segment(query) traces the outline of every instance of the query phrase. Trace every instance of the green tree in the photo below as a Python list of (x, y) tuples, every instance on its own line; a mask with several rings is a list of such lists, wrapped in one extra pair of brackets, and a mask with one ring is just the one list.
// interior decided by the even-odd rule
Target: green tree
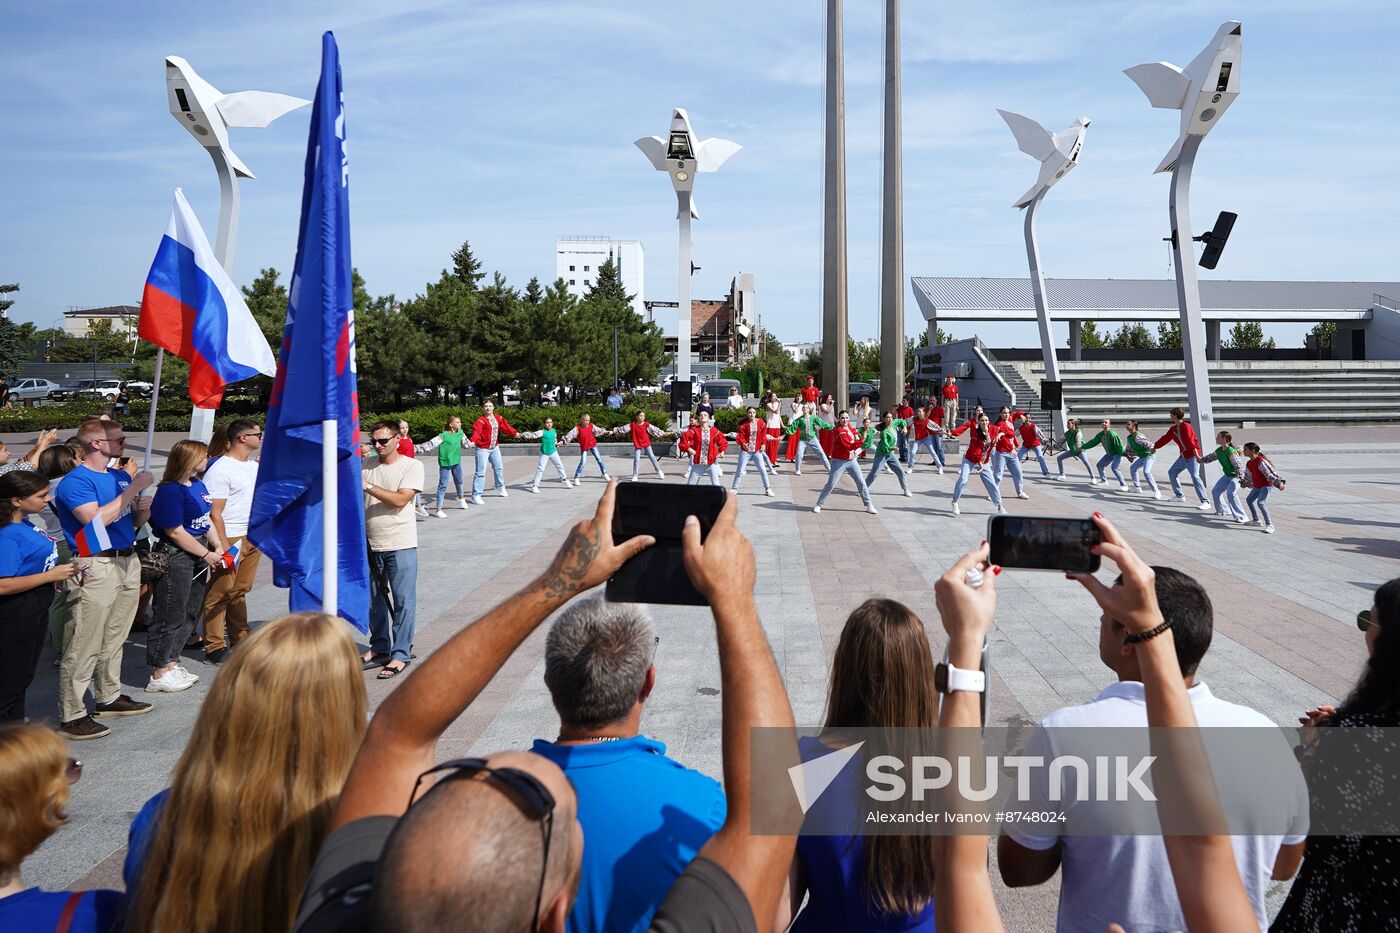
[(537, 276), (532, 276), (527, 285), (522, 297), (526, 304), (533, 305), (537, 305), (541, 303), (544, 297), (544, 291)]
[(1229, 349), (1273, 349), (1277, 346), (1273, 338), (1264, 339), (1262, 325), (1256, 321), (1238, 321), (1232, 327), (1228, 336), (1223, 343), (1223, 347)]
[(468, 241), (464, 241), (461, 247), (454, 251), (451, 257), (453, 265), (452, 275), (465, 286), (469, 292), (476, 291), (479, 281), (486, 276), (481, 270), (483, 265), (473, 254)]
[[(566, 319), (569, 346), (572, 351), (571, 384), (576, 391), (599, 391), (612, 382), (614, 327), (617, 335), (617, 379), (626, 386), (654, 382), (664, 361), (664, 340), (660, 330), (653, 322), (646, 322), (634, 311), (614, 269), (606, 271), (600, 268), (599, 279), (584, 298), (577, 303)], [(562, 282), (556, 282), (556, 288), (562, 288)]]
[(475, 371), (472, 350), (471, 319), (475, 312), (476, 294), (451, 273), (444, 271), (438, 281), (427, 285), (424, 293), (403, 304), (401, 314), (410, 327), (423, 335), (423, 354), (407, 366), (404, 374), (410, 385), (431, 389), (444, 401), (448, 393), (456, 393), (464, 402), (466, 389), (475, 379)]
[(596, 278), (586, 297), (590, 299), (596, 298), (606, 300), (615, 300), (630, 305), (635, 296), (628, 294), (623, 286), (618, 269), (610, 257), (598, 268)]
[[(1336, 322), (1319, 322), (1313, 326), (1306, 337), (1315, 338), (1316, 345), (1319, 350), (1328, 351), (1336, 344)], [(1303, 346), (1307, 348), (1307, 339), (1305, 338)]]
[(1145, 325), (1140, 322), (1128, 323), (1124, 322), (1118, 331), (1109, 336), (1105, 344), (1108, 348), (1128, 350), (1145, 349), (1152, 349), (1157, 345)]
[(428, 336), (410, 322), (402, 306), (393, 295), (368, 299), (364, 305), (357, 305), (355, 322), (358, 384), (361, 398), (372, 401), (389, 401), (397, 409), (405, 407), (406, 393), (421, 386), (413, 381), (428, 351)]
[(20, 289), (19, 283), (9, 283), (7, 284), (0, 284), (0, 315), (3, 315), (14, 303), (14, 299), (6, 298), (2, 296), (17, 293)]
[(76, 363), (96, 361), (101, 362), (131, 362), (134, 353), (133, 343), (124, 332), (119, 332), (114, 328), (112, 319), (92, 319), (84, 336), (55, 343), (48, 355), (48, 362)]
[[(851, 381), (867, 381), (880, 378), (880, 343), (876, 340), (856, 341), (848, 337), (848, 373)], [(834, 389), (828, 389), (839, 399), (842, 394)]]
[[(1082, 349), (1098, 349), (1105, 347), (1105, 337), (1098, 332), (1096, 321), (1086, 321), (1081, 324), (1080, 335), (1080, 344)], [(1067, 346), (1072, 344), (1067, 341)]]
[(0, 377), (13, 380), (17, 375), (28, 354), (29, 348), (35, 338), (35, 326), (31, 323), (18, 323), (10, 320), (5, 313), (14, 303), (14, 299), (3, 297), (18, 292), (21, 286), (16, 283), (0, 284)]
[[(242, 287), (242, 294), (260, 329), (275, 353), (279, 350), (283, 336), (289, 298), (286, 287), (280, 283), (278, 270), (269, 267), (260, 270), (258, 276), (250, 283)], [(352, 274), (352, 284), (362, 291), (363, 281), (355, 270)], [(357, 300), (354, 306), (358, 309), (361, 305)]]
[(1166, 322), (1160, 322), (1157, 327), (1158, 333), (1157, 342), (1158, 348), (1179, 350), (1183, 348), (1181, 328), (1179, 319)]
[(522, 342), (527, 351), (517, 374), (523, 401), (538, 402), (548, 388), (566, 385), (571, 381), (568, 376), (571, 356), (567, 321), (577, 301), (561, 283), (557, 282), (547, 290), (542, 289), (537, 278), (531, 278), (522, 300)]
[(755, 334), (759, 351), (744, 363), (743, 369), (757, 377), (761, 374), (765, 390), (771, 389), (782, 395), (791, 395), (805, 384), (806, 372), (801, 363), (783, 348), (781, 340), (774, 334), (760, 327)]

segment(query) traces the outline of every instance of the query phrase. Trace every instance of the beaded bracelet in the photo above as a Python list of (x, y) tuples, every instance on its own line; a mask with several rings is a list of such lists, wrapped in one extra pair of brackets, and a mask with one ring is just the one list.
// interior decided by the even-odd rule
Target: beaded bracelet
[(1138, 644), (1146, 641), (1164, 632), (1170, 628), (1172, 624), (1171, 620), (1164, 620), (1162, 623), (1152, 629), (1142, 632), (1127, 635), (1124, 640), (1126, 644)]

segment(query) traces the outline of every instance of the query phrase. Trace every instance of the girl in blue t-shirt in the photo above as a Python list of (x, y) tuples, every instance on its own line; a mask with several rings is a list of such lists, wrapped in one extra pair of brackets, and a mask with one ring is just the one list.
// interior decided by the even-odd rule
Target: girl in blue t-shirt
[(0, 476), (0, 621), (0, 717), (0, 722), (25, 719), (24, 699), (27, 688), (33, 680), (47, 630), (48, 610), (54, 598), (53, 584), (73, 576), (76, 569), (72, 564), (57, 565), (57, 553), (53, 541), (25, 519), (44, 510), (50, 500), (49, 485), (45, 479), (31, 471), (15, 471)]
[(177, 663), (202, 610), (203, 598), (212, 572), (224, 567), (224, 544), (210, 521), (211, 495), (200, 478), (208, 462), (208, 447), (199, 441), (181, 440), (172, 447), (161, 482), (152, 501), (149, 523), (170, 561), (168, 571), (156, 581), (153, 597), (153, 621), (148, 629), (146, 661), (151, 670), (147, 693), (178, 692), (187, 689), (200, 679)]

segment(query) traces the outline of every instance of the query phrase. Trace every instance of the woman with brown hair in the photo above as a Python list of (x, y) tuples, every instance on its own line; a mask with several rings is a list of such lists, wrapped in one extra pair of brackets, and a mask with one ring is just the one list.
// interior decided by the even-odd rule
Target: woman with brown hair
[(96, 933), (113, 929), (118, 921), (123, 896), (117, 891), (53, 892), (21, 887), (20, 864), (66, 822), (70, 787), (81, 775), (82, 764), (68, 757), (63, 740), (50, 729), (35, 725), (14, 724), (0, 728), (0, 803), (0, 931), (65, 930), (71, 933)]
[[(838, 820), (854, 830), (848, 835), (799, 835), (786, 903), (781, 903), (775, 929), (785, 929), (791, 911), (808, 895), (808, 904), (792, 925), (791, 933), (934, 930), (934, 837), (930, 835), (865, 835), (855, 823), (854, 795), (865, 771), (857, 754), (808, 812), (809, 819)], [(879, 729), (934, 729), (938, 716), (934, 679), (934, 662), (922, 621), (908, 607), (891, 599), (871, 598), (856, 608), (847, 619), (833, 659), (826, 718), (822, 737), (801, 739), (799, 748), (803, 761), (819, 758), (856, 741), (846, 730)], [(821, 812), (829, 800), (833, 809), (850, 808), (850, 812)]]
[(130, 898), (128, 929), (142, 933), (236, 931), (285, 931), (291, 928), (302, 891), (328, 821), (365, 731), (367, 706), (359, 656), (349, 632), (339, 620), (320, 614), (299, 612), (260, 627), (232, 653), (210, 690), (169, 788), (149, 800), (132, 823), (124, 875)]
[(146, 660), (151, 672), (146, 693), (179, 692), (192, 686), (199, 678), (178, 663), (181, 653), (202, 612), (204, 594), (212, 573), (225, 567), (224, 545), (210, 521), (211, 495), (199, 477), (206, 468), (208, 447), (202, 442), (182, 439), (173, 445), (151, 507), (150, 524), (159, 541), (159, 549), (169, 558), (168, 570), (154, 582), (154, 621), (148, 626)]

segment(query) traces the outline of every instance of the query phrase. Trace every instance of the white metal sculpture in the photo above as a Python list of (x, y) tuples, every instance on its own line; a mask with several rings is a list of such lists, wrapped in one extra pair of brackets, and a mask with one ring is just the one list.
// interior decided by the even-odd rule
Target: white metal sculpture
[[(232, 150), (228, 136), (228, 127), (263, 127), (292, 110), (308, 105), (312, 101), (273, 92), (247, 91), (225, 94), (200, 77), (185, 59), (170, 55), (164, 60), (170, 113), (209, 153), (216, 167), (220, 184), (220, 215), (214, 256), (232, 277), (240, 206), (238, 178), (255, 178), (252, 172)], [(190, 437), (207, 442), (212, 433), (213, 409), (193, 409)]]
[[(738, 143), (722, 138), (697, 139), (685, 110), (677, 107), (674, 111), (668, 137), (648, 136), (636, 140), (635, 144), (648, 158), (657, 170), (667, 173), (677, 197), (677, 216), (679, 223), (677, 358), (676, 362), (677, 380), (688, 383), (690, 379), (690, 345), (692, 253), (691, 220), (700, 218), (693, 196), (695, 174), (699, 172), (714, 172), (743, 147)], [(686, 421), (686, 413), (681, 413), (682, 426)]]
[[(1060, 376), (1043, 274), (1041, 270), (1035, 222), (1037, 210), (1046, 193), (1078, 164), (1089, 119), (1081, 118), (1064, 131), (1053, 135), (1036, 121), (1019, 114), (998, 110), (1016, 138), (1019, 149), (1042, 163), (1037, 182), (1012, 206), (1026, 209), (1024, 232), (1030, 275), (1041, 341), (1045, 379), (1059, 383)], [(1063, 403), (1053, 413), (1054, 431), (1057, 436), (1064, 436), (1066, 415)]]
[(1203, 322), (1189, 214), (1190, 179), (1201, 141), (1239, 94), (1242, 32), (1240, 21), (1227, 21), (1220, 26), (1212, 40), (1183, 70), (1165, 62), (1146, 63), (1124, 70), (1157, 108), (1182, 110), (1179, 137), (1153, 173), (1172, 171), (1169, 205), (1172, 247), (1178, 295), (1188, 399), (1196, 431), (1204, 440), (1215, 436), (1213, 409), (1206, 358), (1206, 336)]

